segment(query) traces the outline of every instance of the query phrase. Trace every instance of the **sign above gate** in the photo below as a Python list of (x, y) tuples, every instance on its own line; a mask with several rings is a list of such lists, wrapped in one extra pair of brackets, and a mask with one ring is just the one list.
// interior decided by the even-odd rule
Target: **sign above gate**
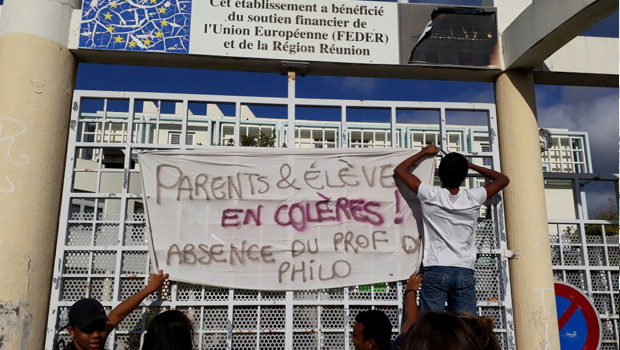
[(499, 67), (499, 62), (496, 18), (494, 8), (449, 7), (364, 1), (298, 0), (206, 0), (202, 1), (138, 0), (84, 0), (78, 49), (171, 53), (205, 56), (315, 62), (390, 65), (426, 64), (474, 67)]
[(191, 32), (192, 43), (190, 47), (190, 53), (224, 56), (270, 58), (288, 60), (296, 58), (311, 61), (320, 61), (395, 64), (399, 63), (398, 25), (396, 3), (361, 2), (334, 2), (299, 0), (284, 0), (287, 2), (277, 2), (269, 0), (209, 0), (195, 3)]
[[(397, 187), (393, 175), (393, 168), (412, 153), (408, 150), (350, 149), (279, 149), (220, 149), (206, 151), (157, 151), (140, 155), (141, 173), (151, 236), (149, 240), (155, 268), (165, 269), (177, 281), (231, 288), (268, 290), (299, 290), (331, 288), (403, 280), (420, 266), (421, 258), (420, 246), (421, 216), (419, 201), (409, 189)], [(435, 167), (433, 159), (426, 159), (415, 168), (414, 173), (427, 183), (432, 181)]]

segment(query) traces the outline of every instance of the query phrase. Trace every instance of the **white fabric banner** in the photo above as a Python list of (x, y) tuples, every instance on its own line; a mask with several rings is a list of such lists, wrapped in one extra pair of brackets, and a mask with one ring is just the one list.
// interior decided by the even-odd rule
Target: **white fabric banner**
[[(173, 280), (230, 288), (269, 290), (298, 290), (331, 288), (403, 280), (419, 267), (421, 260), (420, 237), (422, 222), (419, 203), (413, 193), (396, 182), (393, 177), (393, 168), (414, 153), (410, 150), (388, 149), (226, 149), (219, 148), (205, 151), (153, 151), (139, 156), (144, 193), (151, 232), (150, 245), (155, 266), (168, 272)], [(426, 159), (413, 171), (423, 182), (431, 183), (435, 167), (433, 159)]]

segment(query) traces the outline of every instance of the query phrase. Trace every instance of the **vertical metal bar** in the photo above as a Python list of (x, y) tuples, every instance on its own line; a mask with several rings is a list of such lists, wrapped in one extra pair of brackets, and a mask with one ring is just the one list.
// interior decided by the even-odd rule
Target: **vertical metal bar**
[[(295, 147), (295, 117), (296, 107), (295, 109), (296, 88), (295, 84), (296, 78), (296, 73), (294, 69), (289, 69), (287, 77), (288, 81), (287, 114), (287, 119), (288, 123), (287, 128), (287, 146), (291, 149)], [(287, 290), (285, 300), (285, 349), (293, 349), (293, 292)], [(300, 134), (300, 140), (301, 138), (301, 132)]]
[(584, 218), (581, 193), (581, 187), (579, 183), (579, 179), (574, 178), (570, 180), (572, 189), (574, 204), (575, 215), (578, 221), (579, 220), (583, 220)]
[(585, 191), (580, 190), (581, 201), (582, 207), (583, 218), (586, 220), (590, 220), (588, 210), (587, 200), (586, 196)]
[(155, 141), (152, 137), (152, 126), (150, 123), (151, 119), (149, 118), (147, 119), (146, 120), (147, 124), (146, 125), (146, 132), (145, 130), (146, 136), (146, 140), (148, 141), (144, 142), (150, 144), (156, 143), (153, 141)]
[(209, 117), (208, 121), (207, 130), (207, 144), (204, 146), (209, 146), (213, 145), (212, 132), (213, 134), (213, 122)]
[[(129, 193), (130, 174), (131, 162), (131, 154), (132, 150), (131, 143), (127, 142), (125, 145), (125, 153), (122, 191), (123, 195), (121, 201), (120, 215), (119, 219), (118, 242), (116, 248), (116, 260), (115, 265), (116, 269), (114, 279), (114, 294), (112, 299), (114, 307), (122, 302), (122, 301), (118, 299), (121, 290), (120, 275), (122, 274), (123, 250), (123, 246), (125, 231), (125, 222), (127, 210), (127, 202), (128, 200), (126, 194)], [(133, 131), (133, 118), (135, 105), (135, 101), (132, 96), (129, 101), (128, 118), (128, 134), (131, 135)], [(116, 338), (116, 328), (111, 335), (111, 338), (115, 344)]]
[(288, 148), (294, 148), (295, 140), (295, 108), (296, 88), (295, 84), (296, 78), (296, 73), (294, 69), (288, 69), (288, 96), (287, 100), (288, 104), (288, 117), (287, 138)]
[(68, 145), (66, 154), (62, 196), (60, 211), (60, 217), (54, 262), (53, 277), (51, 287), (50, 300), (46, 333), (45, 349), (51, 349), (53, 344), (57, 326), (59, 304), (63, 281), (64, 257), (68, 224), (69, 214), (72, 199), (70, 195), (73, 176), (74, 162), (78, 120), (82, 108), (80, 91), (74, 91), (72, 106), (78, 106), (71, 111), (71, 123), (77, 127), (69, 129), (68, 138)]
[(347, 124), (347, 112), (346, 105), (342, 105), (341, 108), (341, 137), (339, 137), (340, 141), (340, 147), (345, 148), (349, 148), (349, 134)]
[(240, 147), (240, 129), (241, 109), (241, 102), (237, 101), (235, 105), (235, 116), (234, 137), (234, 147)]
[[(260, 349), (260, 339), (262, 335), (261, 328), (261, 318), (262, 310), (261, 305), (257, 305), (257, 321), (255, 333), (257, 335), (256, 338), (256, 349)], [(288, 313), (285, 313), (285, 316), (288, 321)], [(288, 329), (285, 335), (285, 339), (288, 334), (289, 334)]]
[(344, 315), (344, 346), (345, 344), (344, 350), (350, 350), (350, 343), (348, 335), (349, 333), (349, 326), (350, 320), (349, 322), (350, 310), (349, 288), (343, 288), (343, 293)]
[(275, 148), (281, 148), (281, 133), (280, 135), (281, 127), (281, 123), (277, 121), (274, 127), (273, 132), (275, 136)]
[(391, 110), (391, 114), (390, 127), (392, 138), (392, 147), (397, 147), (396, 144), (396, 107), (394, 106), (392, 106)]
[[(510, 278), (510, 270), (508, 260), (505, 256), (500, 256), (501, 263), (500, 270), (503, 282), (505, 287), (503, 291), (503, 301), (505, 309), (506, 331), (506, 342), (508, 349), (512, 350), (516, 349), (512, 297)], [(496, 111), (493, 107), (488, 110), (489, 140), (489, 144), (492, 155), (492, 165), (494, 170), (501, 171), (501, 166), (499, 148), (497, 133), (497, 122)], [(507, 240), (507, 235), (504, 217), (503, 199), (495, 208), (495, 218), (497, 225), (497, 232), (499, 239), (500, 249), (504, 251), (508, 251)]]
[(233, 308), (234, 294), (234, 289), (229, 289), (228, 304), (228, 312), (227, 333), (226, 348), (229, 350), (233, 350), (232, 347), (232, 342), (234, 323), (234, 312)]
[(403, 325), (402, 322), (404, 316), (403, 316), (405, 311), (404, 307), (402, 291), (402, 283), (403, 282), (399, 281), (396, 284), (396, 291), (398, 307), (397, 328), (398, 326), (399, 332)]
[(187, 141), (187, 134), (188, 112), (188, 101), (187, 99), (183, 99), (182, 104), (183, 111), (182, 112), (182, 122), (181, 139), (180, 144), (181, 150), (185, 150), (186, 149)]
[(323, 329), (322, 322), (322, 317), (320, 317), (322, 314), (322, 305), (318, 305), (317, 308), (317, 330), (320, 330), (316, 333), (317, 335), (317, 339), (316, 350), (320, 350), (323, 348), (321, 342), (321, 338), (323, 334), (322, 327)]
[(440, 149), (446, 153), (450, 152), (448, 150), (448, 144), (446, 128), (446, 117), (445, 108), (441, 108), (440, 111), (440, 136), (441, 144)]
[(220, 134), (220, 130), (221, 126), (220, 120), (216, 120), (215, 123), (214, 137), (216, 144), (220, 146), (224, 146), (225, 145), (224, 140), (221, 139)]
[(160, 128), (161, 110), (162, 106), (162, 102), (163, 101), (159, 100), (157, 102), (157, 115), (155, 133), (155, 144), (159, 144)]
[[(578, 221), (579, 231), (581, 243), (581, 253), (584, 267), (586, 271), (584, 284), (585, 283), (586, 292), (591, 296), (592, 290), (592, 284), (591, 275), (589, 267), (587, 243), (586, 237), (584, 220), (587, 214), (583, 211), (583, 200), (580, 182), (578, 178), (571, 179), (571, 184), (575, 209), (575, 214)], [(558, 226), (558, 231), (560, 238), (561, 254), (563, 265), (565, 265), (563, 255), (563, 246), (561, 238), (561, 233)], [(604, 237), (604, 231), (602, 233)]]
[[(144, 119), (144, 114), (137, 119), (141, 122), (139, 122), (138, 127), (136, 141), (139, 144), (144, 143), (144, 137), (143, 132), (144, 134), (144, 128), (145, 124), (143, 123)], [(134, 142), (133, 137), (133, 135), (132, 135), (130, 140), (128, 141), (133, 143)]]
[(587, 132), (584, 135), (584, 153), (587, 158), (586, 165), (587, 163), (587, 168), (586, 172), (593, 172), (592, 161), (592, 159), (590, 149), (589, 136)]
[(108, 100), (107, 97), (104, 101), (103, 118), (101, 126), (101, 138), (99, 142), (107, 142), (105, 141), (106, 131), (107, 111)]

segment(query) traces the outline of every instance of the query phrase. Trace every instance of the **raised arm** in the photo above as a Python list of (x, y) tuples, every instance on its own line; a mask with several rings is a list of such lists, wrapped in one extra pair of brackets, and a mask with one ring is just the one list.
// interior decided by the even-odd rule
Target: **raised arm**
[(490, 169), (475, 165), (468, 161), (469, 168), (479, 173), (492, 181), (492, 182), (486, 185), (485, 187), (487, 194), (487, 199), (492, 197), (507, 186), (510, 182), (509, 178), (505, 175), (496, 171)]
[(149, 277), (149, 283), (145, 288), (124, 301), (111, 311), (108, 317), (109, 321), (108, 325), (109, 331), (117, 326), (134, 310), (135, 310), (146, 297), (160, 289), (169, 275), (164, 273), (160, 269), (158, 274), (151, 274)]
[(405, 294), (405, 321), (401, 327), (401, 333), (406, 333), (416, 319), (419, 311), (417, 303), (417, 294), (419, 290), (422, 280), (422, 275), (417, 273), (413, 273), (410, 277), (407, 283)]
[(396, 167), (394, 171), (395, 176), (399, 178), (404, 184), (416, 194), (417, 194), (421, 182), (419, 178), (410, 172), (410, 168), (414, 167), (418, 161), (424, 157), (429, 156), (435, 156), (439, 152), (439, 148), (432, 144), (422, 149), (420, 152), (412, 156), (405, 160)]

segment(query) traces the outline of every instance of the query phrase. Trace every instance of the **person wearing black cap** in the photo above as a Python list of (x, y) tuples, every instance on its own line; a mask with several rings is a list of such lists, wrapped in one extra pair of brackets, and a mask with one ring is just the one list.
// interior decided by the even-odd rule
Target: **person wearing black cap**
[(148, 285), (143, 289), (120, 304), (107, 315), (101, 303), (94, 299), (82, 299), (76, 302), (69, 310), (67, 330), (73, 340), (67, 347), (67, 349), (76, 350), (103, 350), (108, 334), (134, 310), (138, 307), (141, 302), (149, 295), (160, 289), (169, 275), (160, 270), (159, 273), (150, 275)]

